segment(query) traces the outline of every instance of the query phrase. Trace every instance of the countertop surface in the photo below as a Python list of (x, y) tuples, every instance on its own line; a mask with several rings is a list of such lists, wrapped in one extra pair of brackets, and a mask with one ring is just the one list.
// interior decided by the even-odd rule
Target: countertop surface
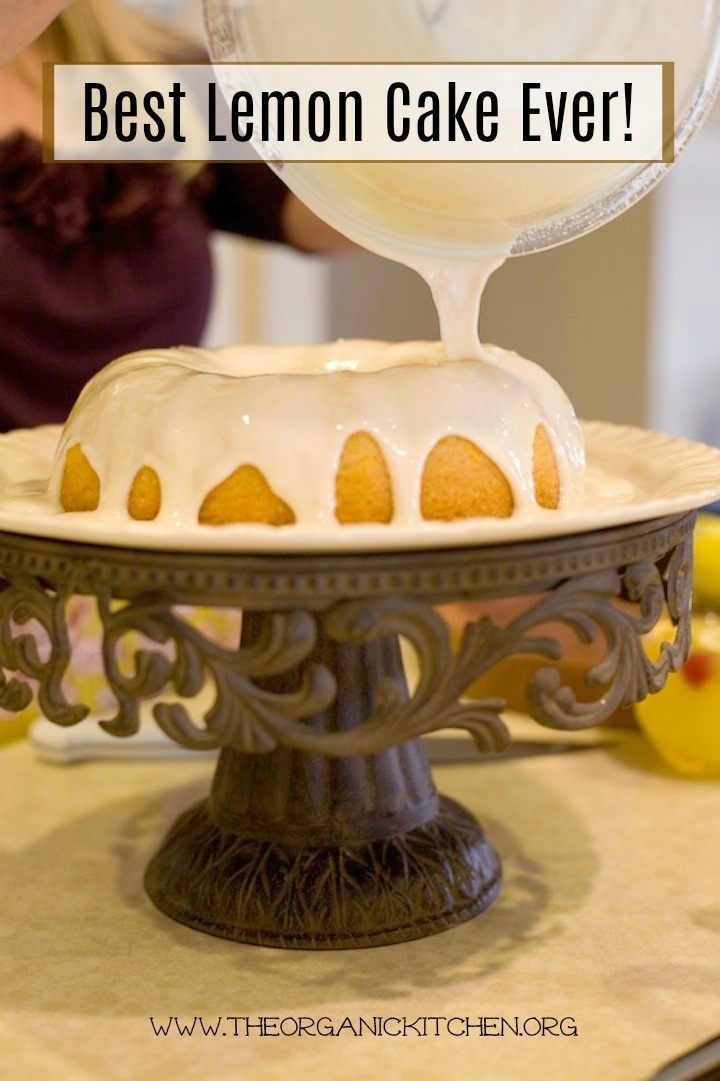
[[(62, 767), (38, 762), (27, 742), (0, 749), (3, 816), (0, 820), (0, 903), (2, 907), (0, 963), (0, 1078), (30, 1081), (153, 1081), (202, 1079), (377, 1078), (423, 1079), (644, 1081), (669, 1059), (720, 1030), (720, 784), (675, 778), (659, 764), (639, 736), (632, 734), (598, 748), (488, 763), (464, 763), (434, 767), (439, 790), (459, 800), (482, 821), (505, 866), (501, 897), (486, 913), (451, 931), (409, 944), (367, 950), (313, 953), (258, 948), (216, 940), (178, 925), (156, 912), (142, 890), (143, 867), (178, 813), (205, 795), (214, 764), (206, 759), (168, 762), (97, 761)], [(534, 1035), (542, 1018), (557, 1018), (556, 1032)], [(466, 1025), (484, 1017), (485, 1032)]]

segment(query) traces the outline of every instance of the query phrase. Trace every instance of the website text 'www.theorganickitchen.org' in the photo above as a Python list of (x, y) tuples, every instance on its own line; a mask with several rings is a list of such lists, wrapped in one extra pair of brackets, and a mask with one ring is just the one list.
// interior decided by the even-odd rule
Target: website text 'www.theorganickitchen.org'
[(348, 1036), (374, 1038), (435, 1038), (445, 1036), (458, 1038), (491, 1037), (574, 1037), (579, 1035), (578, 1023), (573, 1017), (535, 1016), (429, 1016), (409, 1017), (397, 1016), (315, 1017), (299, 1015), (257, 1015), (218, 1015), (214, 1016), (153, 1016), (149, 1018), (153, 1034), (159, 1038), (186, 1037), (210, 1038), (215, 1037), (265, 1037), (269, 1038), (330, 1037)]

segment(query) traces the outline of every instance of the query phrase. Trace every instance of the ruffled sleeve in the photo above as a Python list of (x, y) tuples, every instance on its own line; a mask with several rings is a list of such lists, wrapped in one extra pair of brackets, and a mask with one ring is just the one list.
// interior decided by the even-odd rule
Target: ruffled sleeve
[(95, 163), (91, 162), (43, 163), (41, 146), (35, 139), (20, 133), (0, 143), (0, 225), (20, 231), (44, 251), (66, 254), (85, 243), (113, 249), (129, 249), (148, 242), (169, 217), (184, 212), (189, 202), (199, 207), (212, 228), (263, 240), (283, 241), (282, 207), (288, 192), (282, 181), (262, 161), (209, 163), (188, 186), (172, 168), (162, 163)]
[(21, 133), (0, 143), (0, 224), (25, 235), (27, 239), (46, 251), (64, 254), (85, 243), (110, 248), (131, 248), (146, 242), (164, 224), (168, 216), (181, 212), (188, 198), (185, 187), (166, 165), (154, 163), (43, 163), (41, 145), (34, 139)]

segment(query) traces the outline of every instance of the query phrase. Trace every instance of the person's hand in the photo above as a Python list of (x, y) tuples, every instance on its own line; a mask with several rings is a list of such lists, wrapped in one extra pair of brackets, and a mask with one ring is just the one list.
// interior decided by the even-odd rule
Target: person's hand
[(57, 15), (69, 4), (69, 0), (0, 0), (0, 66), (7, 63), (34, 41)]

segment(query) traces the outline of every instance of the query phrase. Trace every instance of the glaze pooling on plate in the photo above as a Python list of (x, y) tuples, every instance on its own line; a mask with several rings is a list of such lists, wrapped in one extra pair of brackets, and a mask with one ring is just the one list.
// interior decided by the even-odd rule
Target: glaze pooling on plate
[(128, 521), (127, 497), (137, 472), (145, 465), (159, 474), (163, 500), (155, 526), (197, 527), (199, 508), (208, 492), (244, 464), (260, 469), (273, 491), (293, 508), (298, 525), (342, 530), (335, 517), (335, 479), (344, 443), (355, 432), (368, 432), (381, 448), (390, 477), (394, 503), (393, 528), (420, 524), (420, 491), (424, 463), (433, 447), (446, 436), (456, 435), (471, 441), (499, 467), (512, 489), (515, 517), (545, 514), (534, 500), (533, 441), (537, 425), (545, 426), (554, 453), (560, 481), (560, 507), (570, 507), (582, 490), (584, 470), (583, 436), (570, 402), (555, 380), (538, 366), (510, 352), (489, 348), (484, 359), (447, 360), (440, 343), (414, 342), (393, 344), (358, 340), (315, 346), (234, 346), (213, 350), (182, 348), (135, 353), (111, 363), (87, 384), (65, 425), (47, 495), (50, 510), (58, 510), (66, 450), (78, 444), (101, 480), (100, 505), (92, 514), (105, 519)]

